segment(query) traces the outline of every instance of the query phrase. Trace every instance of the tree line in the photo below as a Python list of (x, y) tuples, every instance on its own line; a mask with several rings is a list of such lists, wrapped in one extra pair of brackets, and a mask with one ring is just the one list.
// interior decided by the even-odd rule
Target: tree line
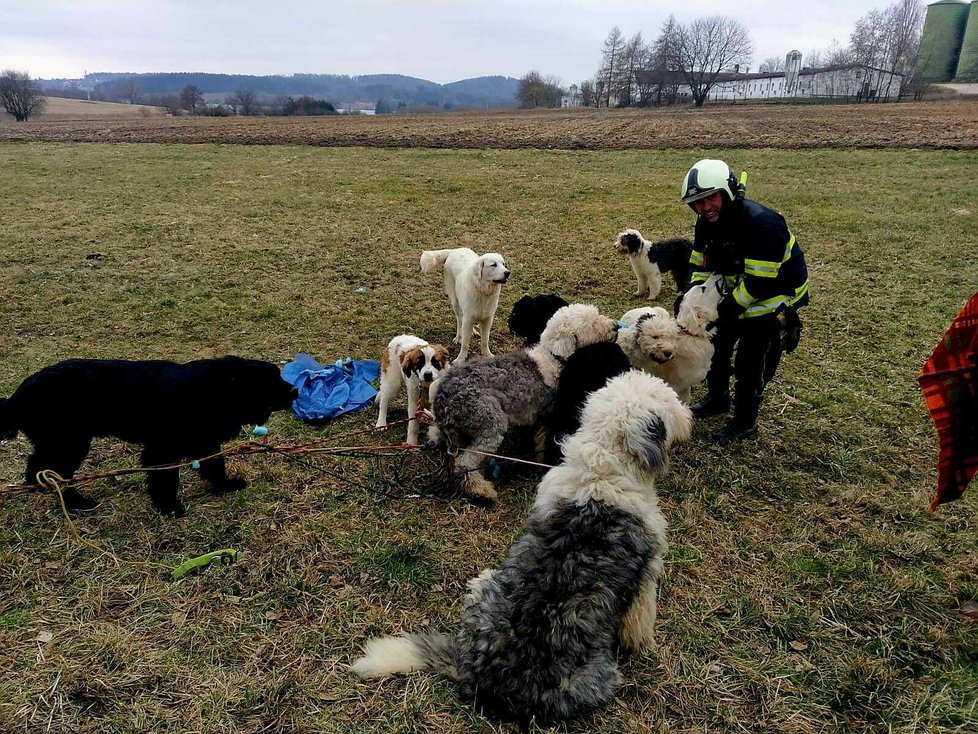
[[(748, 29), (740, 21), (714, 14), (681, 24), (671, 15), (660, 27), (658, 37), (647, 43), (640, 32), (627, 38), (616, 25), (605, 39), (601, 51), (601, 63), (593, 77), (581, 81), (578, 86), (581, 105), (589, 107), (618, 107), (672, 104), (679, 101), (680, 90), (689, 90), (694, 106), (702, 106), (723, 73), (750, 72), (753, 53), (753, 43)], [(902, 74), (901, 95), (921, 96), (926, 80), (915, 78), (915, 66), (926, 8), (921, 0), (897, 0), (885, 9), (871, 11), (858, 20), (845, 47), (835, 40), (829, 48), (812, 50), (802, 60), (807, 68), (836, 67), (858, 64), (876, 69), (877, 87), (885, 79), (881, 95), (889, 96), (892, 74)], [(519, 80), (518, 97), (521, 107), (558, 107), (565, 93), (558, 78), (533, 70)], [(758, 73), (784, 71), (785, 58), (768, 57), (757, 66)]]

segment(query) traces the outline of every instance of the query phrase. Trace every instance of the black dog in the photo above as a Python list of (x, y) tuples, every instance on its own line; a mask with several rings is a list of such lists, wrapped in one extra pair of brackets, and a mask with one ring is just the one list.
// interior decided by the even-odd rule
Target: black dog
[[(296, 390), (282, 379), (276, 364), (230, 356), (179, 364), (167, 361), (69, 360), (44, 368), (26, 379), (9, 399), (0, 399), (0, 439), (14, 438), (19, 430), (31, 440), (34, 450), (27, 462), (25, 481), (33, 484), (39, 471), (51, 469), (65, 478), (71, 478), (87, 456), (93, 437), (108, 436), (143, 445), (141, 461), (145, 467), (177, 463), (218, 453), (222, 444), (238, 434), (243, 424), (263, 424), (273, 411), (287, 409), (296, 395)], [(179, 474), (177, 469), (148, 472), (147, 486), (154, 505), (164, 515), (183, 516), (185, 508), (178, 498)], [(218, 493), (243, 489), (245, 480), (227, 476), (224, 459), (219, 456), (200, 462), (200, 474)], [(92, 509), (94, 503), (70, 487), (63, 492), (66, 505), (73, 509)]]
[(593, 344), (580, 348), (569, 357), (558, 379), (551, 410), (545, 422), (547, 436), (544, 451), (544, 462), (553, 465), (559, 464), (563, 455), (559, 441), (578, 430), (581, 411), (590, 393), (602, 388), (608, 380), (631, 369), (629, 361), (619, 344), (609, 342)]
[(523, 338), (525, 347), (529, 347), (538, 343), (548, 321), (560, 308), (569, 305), (567, 301), (556, 295), (550, 294), (536, 296), (524, 295), (514, 305), (508, 320), (508, 327), (510, 332)]

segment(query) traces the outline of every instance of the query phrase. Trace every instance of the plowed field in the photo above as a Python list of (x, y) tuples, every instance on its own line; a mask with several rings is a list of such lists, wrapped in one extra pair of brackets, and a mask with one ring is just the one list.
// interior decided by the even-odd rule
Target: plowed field
[(868, 105), (770, 105), (714, 106), (703, 109), (494, 111), (427, 115), (339, 116), (308, 118), (182, 118), (123, 120), (59, 121), (40, 119), (26, 123), (0, 122), (0, 141), (149, 142), (172, 143), (303, 144), (326, 146), (457, 148), (644, 149), (659, 148), (879, 148), (978, 149), (978, 100)]

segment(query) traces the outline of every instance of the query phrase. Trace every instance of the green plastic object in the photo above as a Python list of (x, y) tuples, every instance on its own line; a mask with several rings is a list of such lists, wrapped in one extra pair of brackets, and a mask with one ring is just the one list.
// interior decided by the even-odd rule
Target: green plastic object
[(213, 563), (219, 563), (222, 565), (228, 565), (238, 561), (240, 557), (239, 551), (232, 549), (221, 549), (188, 560), (175, 568), (171, 573), (172, 580), (176, 581), (188, 574), (207, 567)]

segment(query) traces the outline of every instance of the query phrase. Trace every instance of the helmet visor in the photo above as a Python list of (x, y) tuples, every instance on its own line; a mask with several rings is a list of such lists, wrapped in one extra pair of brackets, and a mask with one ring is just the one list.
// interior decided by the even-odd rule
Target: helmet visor
[(722, 189), (717, 188), (699, 189), (697, 188), (691, 187), (687, 190), (687, 194), (681, 198), (682, 203), (690, 204), (707, 197)]

